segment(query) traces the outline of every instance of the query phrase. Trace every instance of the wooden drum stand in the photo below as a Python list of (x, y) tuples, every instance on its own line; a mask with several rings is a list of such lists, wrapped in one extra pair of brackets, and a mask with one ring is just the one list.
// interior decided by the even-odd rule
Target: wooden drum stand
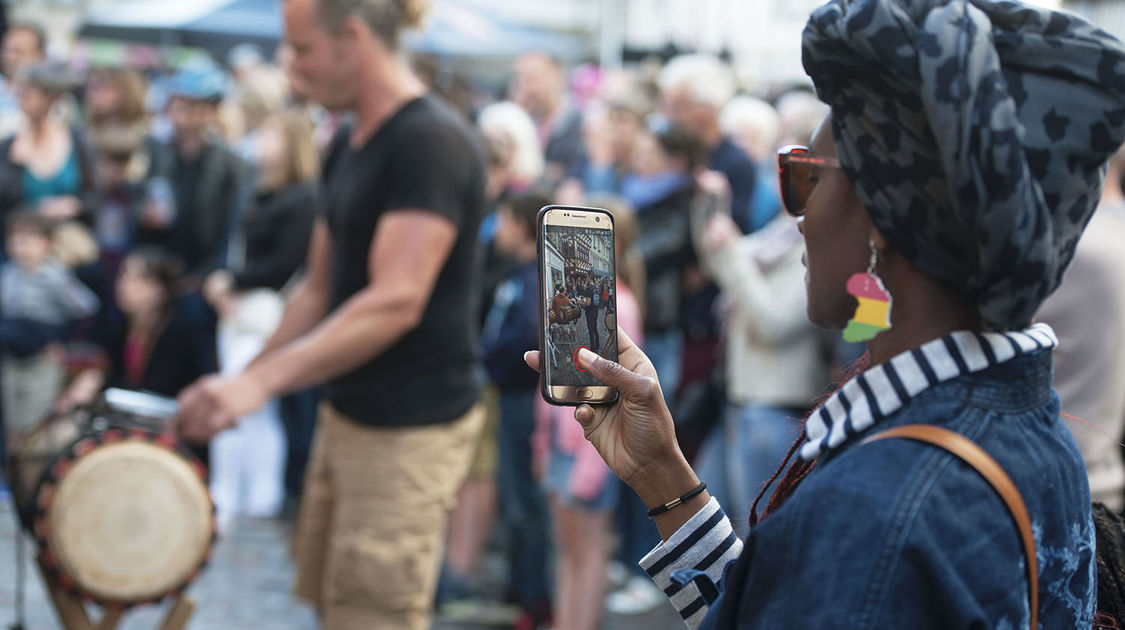
[[(96, 624), (92, 622), (85, 607), (80, 599), (56, 586), (48, 579), (44, 567), (37, 563), (42, 574), (51, 600), (60, 621), (65, 630), (115, 630), (124, 616), (125, 609), (120, 607), (105, 608), (101, 618)], [(174, 599), (173, 605), (157, 630), (183, 630), (196, 607), (195, 602), (185, 593)]]

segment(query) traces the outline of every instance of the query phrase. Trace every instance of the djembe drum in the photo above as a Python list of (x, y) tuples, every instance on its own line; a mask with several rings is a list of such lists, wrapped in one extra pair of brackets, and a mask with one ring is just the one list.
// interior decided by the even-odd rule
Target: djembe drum
[(572, 322), (578, 319), (582, 314), (582, 309), (577, 305), (573, 305), (552, 310), (552, 317), (551, 321), (564, 324)]
[(171, 401), (133, 392), (110, 390), (94, 405), (47, 419), (28, 433), (15, 448), (10, 459), (12, 488), (23, 526), (38, 542), (39, 560), (47, 579), (59, 588), (100, 605), (124, 608), (181, 594), (204, 566), (214, 542), (214, 515), (203, 465), (160, 429), (175, 407)]

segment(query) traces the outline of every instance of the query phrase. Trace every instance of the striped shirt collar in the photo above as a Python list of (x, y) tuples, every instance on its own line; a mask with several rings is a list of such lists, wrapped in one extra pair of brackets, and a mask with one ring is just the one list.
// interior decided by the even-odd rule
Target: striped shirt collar
[(1058, 341), (1052, 329), (1045, 323), (1038, 323), (1023, 331), (999, 333), (979, 333), (958, 331), (898, 355), (887, 362), (870, 368), (849, 381), (809, 416), (806, 426), (806, 440), (799, 450), (801, 459), (812, 460), (835, 448), (897, 411), (915, 396), (935, 385), (998, 365), (1021, 355), (1041, 349), (1057, 347)]

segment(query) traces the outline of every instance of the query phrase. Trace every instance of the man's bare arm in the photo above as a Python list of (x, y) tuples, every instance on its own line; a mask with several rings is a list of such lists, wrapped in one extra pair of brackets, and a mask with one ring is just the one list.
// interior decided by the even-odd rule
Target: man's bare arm
[(251, 365), (255, 365), (274, 352), (313, 330), (324, 318), (328, 311), (331, 297), (331, 263), (332, 241), (328, 226), (323, 218), (318, 218), (315, 222), (307, 256), (305, 276), (296, 287), (277, 328), (268, 340)]
[(449, 220), (431, 211), (409, 209), (391, 212), (381, 218), (376, 228), (368, 260), (369, 285), (344, 303), (330, 316), (306, 334), (263, 356), (248, 370), (247, 375), (261, 383), (274, 396), (322, 383), (356, 368), (382, 353), (420, 322), (438, 277), (456, 241), (458, 229)]

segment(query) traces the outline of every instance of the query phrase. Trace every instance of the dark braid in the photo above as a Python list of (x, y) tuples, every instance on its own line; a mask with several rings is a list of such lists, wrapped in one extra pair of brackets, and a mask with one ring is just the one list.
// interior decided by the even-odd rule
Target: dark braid
[(1096, 539), (1097, 588), (1097, 604), (1098, 612), (1094, 624), (1094, 629), (1122, 629), (1121, 623), (1125, 621), (1125, 521), (1101, 503), (1093, 503), (1092, 510)]
[(780, 475), (781, 479), (766, 506), (762, 518), (776, 511), (794, 492), (815, 466), (816, 460), (806, 461), (799, 458), (789, 466), (789, 462), (805, 438), (803, 429), (808, 419), (821, 405), (842, 388), (845, 384), (868, 368), (871, 363), (866, 353), (844, 369), (843, 378), (828, 389), (815, 403), (813, 408), (800, 422), (802, 431), (771, 478), (762, 488), (752, 504), (749, 517), (750, 527), (758, 523), (758, 505)]
[[(751, 528), (758, 523), (758, 507), (759, 503), (766, 493), (769, 488), (785, 469), (792, 456), (804, 440), (803, 430), (790, 448), (780, 465), (762, 488), (750, 507), (749, 521)], [(774, 495), (775, 496), (781, 492), (781, 487), (785, 485), (789, 480), (791, 475), (787, 473)], [(772, 498), (767, 507), (767, 514), (772, 511), (771, 507), (773, 503)], [(798, 460), (794, 465), (794, 467), (801, 462)]]

